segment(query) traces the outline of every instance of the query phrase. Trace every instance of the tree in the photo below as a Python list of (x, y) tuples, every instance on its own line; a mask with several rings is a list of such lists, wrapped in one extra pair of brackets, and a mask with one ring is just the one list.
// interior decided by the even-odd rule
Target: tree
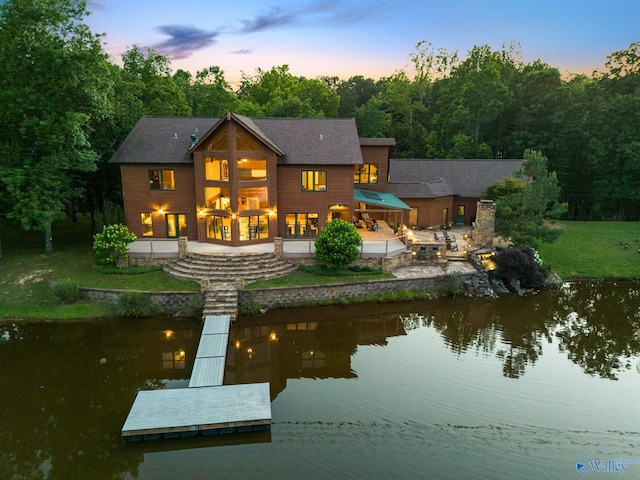
[(328, 222), (321, 231), (315, 243), (316, 253), (316, 259), (324, 263), (330, 269), (337, 269), (345, 267), (352, 263), (357, 257), (359, 253), (358, 247), (362, 244), (362, 240), (355, 227), (350, 223), (340, 219), (335, 219)]
[(545, 225), (545, 220), (557, 219), (567, 211), (567, 204), (559, 202), (560, 190), (555, 172), (548, 172), (547, 167), (547, 158), (537, 151), (527, 150), (524, 154), (523, 168), (515, 175), (524, 182), (524, 189), (519, 192), (507, 194), (496, 199), (496, 211), (495, 232), (516, 244), (530, 245), (535, 248), (538, 240), (550, 242), (556, 239), (560, 234), (560, 230), (551, 228)]
[(266, 116), (303, 118), (304, 117), (335, 117), (338, 111), (340, 99), (334, 88), (329, 88), (326, 83), (321, 80), (312, 80), (301, 77), (295, 77), (289, 71), (288, 65), (283, 65), (266, 71), (257, 68), (255, 78), (243, 74), (238, 96), (241, 101), (260, 106), (261, 114)]
[[(212, 116), (217, 117), (222, 116), (230, 111), (237, 111), (237, 107), (239, 102), (225, 78), (223, 70), (216, 66), (211, 67), (198, 71), (194, 83), (191, 82), (190, 74), (181, 70), (174, 75), (174, 82), (182, 84), (189, 82), (186, 86), (187, 92), (186, 97), (194, 116)], [(188, 74), (188, 80), (184, 77)], [(183, 76), (183, 80), (179, 79)]]
[(92, 123), (107, 116), (110, 106), (108, 100), (111, 87), (107, 57), (102, 49), (99, 35), (94, 35), (82, 21), (87, 14), (84, 1), (68, 0), (52, 0), (45, 2), (34, 0), (9, 0), (0, 4), (0, 63), (4, 67), (0, 82), (0, 194), (10, 208), (5, 213), (8, 218), (16, 219), (24, 230), (36, 230), (45, 232), (45, 252), (53, 253), (51, 224), (55, 219), (64, 216), (63, 209), (71, 200), (80, 196), (83, 190), (83, 175), (95, 170), (98, 157), (89, 141)]

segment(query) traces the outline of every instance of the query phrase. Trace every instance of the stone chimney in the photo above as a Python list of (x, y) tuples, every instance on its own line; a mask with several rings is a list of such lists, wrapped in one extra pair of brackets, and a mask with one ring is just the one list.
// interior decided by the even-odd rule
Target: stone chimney
[(495, 217), (496, 205), (493, 200), (481, 200), (477, 202), (477, 208), (475, 224), (473, 230), (473, 241), (475, 245), (493, 248), (493, 244), (495, 228)]

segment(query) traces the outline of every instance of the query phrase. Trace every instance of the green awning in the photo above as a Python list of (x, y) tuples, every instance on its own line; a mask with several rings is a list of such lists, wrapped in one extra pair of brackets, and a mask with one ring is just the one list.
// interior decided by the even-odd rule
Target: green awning
[(409, 206), (392, 194), (354, 188), (354, 201), (379, 206), (392, 209), (412, 210)]

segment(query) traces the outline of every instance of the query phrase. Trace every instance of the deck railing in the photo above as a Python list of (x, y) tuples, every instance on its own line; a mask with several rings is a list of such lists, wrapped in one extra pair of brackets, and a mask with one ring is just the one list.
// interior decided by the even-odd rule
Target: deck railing
[[(360, 258), (388, 257), (399, 254), (406, 249), (406, 235), (386, 239), (374, 240), (364, 240), (359, 248), (359, 254)], [(304, 239), (302, 238), (283, 238), (283, 257), (312, 258), (315, 254), (315, 238)]]

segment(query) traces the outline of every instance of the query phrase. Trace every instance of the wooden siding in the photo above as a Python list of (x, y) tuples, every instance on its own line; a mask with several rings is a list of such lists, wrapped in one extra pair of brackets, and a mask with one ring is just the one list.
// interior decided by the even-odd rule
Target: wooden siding
[[(244, 128), (234, 123), (226, 123), (220, 128), (227, 128), (227, 151), (212, 151), (198, 150), (194, 151), (195, 199), (198, 208), (205, 205), (204, 190), (206, 186), (214, 186), (230, 189), (231, 211), (236, 212), (241, 211), (238, 202), (238, 188), (244, 188), (258, 186), (262, 187), (266, 186), (268, 190), (268, 204), (270, 208), (276, 209), (277, 195), (277, 159), (275, 153), (265, 145), (260, 139)], [(237, 182), (236, 160), (240, 158), (267, 158), (267, 181), (249, 181)], [(228, 158), (229, 162), (229, 182), (206, 181), (205, 176), (204, 157)], [(273, 241), (273, 237), (276, 236), (276, 220), (270, 220), (269, 230), (270, 234), (269, 240), (263, 239), (256, 241), (239, 241), (236, 223), (236, 228), (232, 230), (232, 243), (207, 239), (205, 227), (205, 220), (204, 215), (198, 215), (198, 240), (204, 242), (222, 243), (236, 245), (243, 245)], [(235, 141), (236, 131), (240, 131), (256, 140), (265, 149), (260, 151), (237, 151)], [(266, 210), (256, 210), (255, 214), (265, 214)], [(211, 131), (210, 137), (215, 135), (221, 130)], [(205, 138), (201, 143), (203, 146), (209, 143)]]
[[(321, 229), (327, 223), (328, 209), (329, 205), (339, 204), (348, 206), (349, 218), (353, 215), (353, 165), (317, 167), (306, 165), (280, 165), (278, 169), (278, 234), (284, 237), (285, 229), (285, 214), (290, 213), (300, 213), (311, 212), (319, 214), (319, 225)], [(303, 192), (301, 188), (301, 174), (303, 170), (327, 171), (327, 192)]]
[(363, 163), (375, 163), (379, 165), (378, 176), (378, 183), (376, 184), (361, 183), (355, 184), (356, 188), (361, 188), (369, 190), (384, 192), (386, 192), (389, 167), (389, 150), (388, 146), (361, 146), (361, 148), (363, 159)]
[[(140, 213), (145, 212), (152, 212), (154, 238), (167, 238), (165, 214), (187, 214), (187, 223), (188, 237), (197, 239), (197, 213), (195, 207), (195, 191), (193, 166), (181, 164), (120, 164), (125, 216), (125, 221), (130, 231), (140, 237), (142, 236), (141, 228)], [(150, 191), (149, 186), (149, 180), (148, 171), (153, 169), (174, 170), (176, 190), (172, 191)], [(164, 210), (164, 215), (157, 212), (161, 206)]]

